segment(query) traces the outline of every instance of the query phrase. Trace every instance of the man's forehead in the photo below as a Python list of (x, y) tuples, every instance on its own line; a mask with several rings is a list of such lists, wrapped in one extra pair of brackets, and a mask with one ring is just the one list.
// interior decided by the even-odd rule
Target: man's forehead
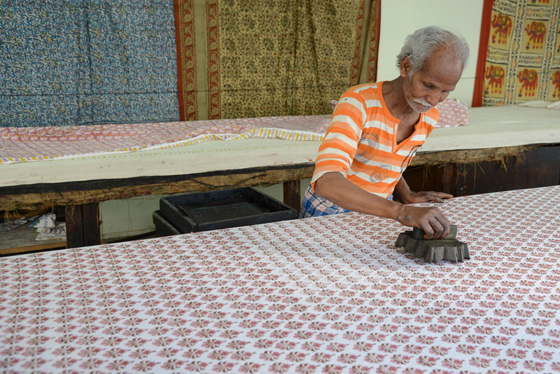
[(440, 48), (433, 51), (430, 55), (425, 61), (422, 67), (422, 70), (427, 71), (432, 68), (440, 66), (437, 65), (453, 65), (462, 64), (459, 58), (455, 52), (448, 48)]
[(463, 64), (453, 51), (447, 50), (436, 50), (430, 56), (419, 70), (430, 77), (448, 85), (455, 85), (462, 75), (463, 69)]

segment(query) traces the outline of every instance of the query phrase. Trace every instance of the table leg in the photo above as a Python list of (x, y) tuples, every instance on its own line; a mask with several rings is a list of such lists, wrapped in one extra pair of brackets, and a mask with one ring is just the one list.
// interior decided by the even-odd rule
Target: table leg
[(99, 210), (99, 203), (93, 203), (89, 204), (82, 205), (83, 214), (84, 236), (84, 246), (100, 245), (101, 241), (100, 229)]
[(96, 245), (100, 244), (99, 211), (99, 203), (93, 203), (91, 204), (68, 206), (65, 207), (65, 214), (67, 233), (67, 248), (73, 248)]
[(295, 209), (299, 215), (300, 210), (301, 206), (300, 187), (300, 180), (294, 180), (292, 181), (288, 181), (283, 183), (283, 187), (284, 203), (289, 206)]
[(448, 193), (454, 195), (456, 194), (457, 174), (457, 169), (456, 164), (449, 163), (444, 165), (443, 164), (442, 187), (442, 192)]

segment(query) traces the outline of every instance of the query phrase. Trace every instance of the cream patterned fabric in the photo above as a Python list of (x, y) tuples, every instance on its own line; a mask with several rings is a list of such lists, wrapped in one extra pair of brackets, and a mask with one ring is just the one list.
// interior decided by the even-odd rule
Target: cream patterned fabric
[(560, 186), (455, 198), (439, 206), (459, 229), (458, 238), (468, 243), (472, 259), (463, 263), (429, 264), (392, 246), (403, 227), (393, 221), (352, 213), (92, 247), (0, 258), (0, 367), (7, 372), (97, 372), (306, 373), (376, 373), (559, 372), (560, 339)]

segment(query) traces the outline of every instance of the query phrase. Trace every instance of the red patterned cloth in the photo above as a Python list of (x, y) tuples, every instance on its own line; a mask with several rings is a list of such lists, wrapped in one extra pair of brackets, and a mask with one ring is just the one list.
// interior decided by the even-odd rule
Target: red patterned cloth
[(297, 132), (309, 132), (318, 133), (331, 118), (327, 116), (291, 116), (287, 117), (268, 117), (165, 123), (102, 125), (63, 127), (48, 127), (0, 128), (0, 163), (49, 160), (70, 156), (90, 155), (111, 152), (122, 152), (135, 151), (162, 144), (179, 142), (210, 134), (220, 134), (237, 135), (246, 133), (253, 129), (269, 128), (290, 130)]
[(9, 373), (50, 372), (113, 372), (350, 373), (560, 372), (560, 186), (455, 198), (439, 207), (459, 228), (458, 238), (468, 243), (472, 259), (463, 263), (427, 263), (392, 246), (403, 227), (393, 221), (351, 213), (93, 247), (0, 258), (0, 368)]
[(438, 108), (440, 115), (439, 120), (436, 127), (452, 127), (468, 125), (470, 122), (470, 118), (468, 108), (465, 104), (460, 103), (457, 99), (451, 98), (447, 98), (436, 106)]

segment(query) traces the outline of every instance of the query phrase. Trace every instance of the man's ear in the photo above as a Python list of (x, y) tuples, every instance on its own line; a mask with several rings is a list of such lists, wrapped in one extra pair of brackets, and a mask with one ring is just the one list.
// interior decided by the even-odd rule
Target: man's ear
[(412, 66), (410, 56), (406, 55), (401, 59), (400, 68), (400, 73), (401, 77), (405, 78), (408, 77), (409, 74), (412, 69)]

